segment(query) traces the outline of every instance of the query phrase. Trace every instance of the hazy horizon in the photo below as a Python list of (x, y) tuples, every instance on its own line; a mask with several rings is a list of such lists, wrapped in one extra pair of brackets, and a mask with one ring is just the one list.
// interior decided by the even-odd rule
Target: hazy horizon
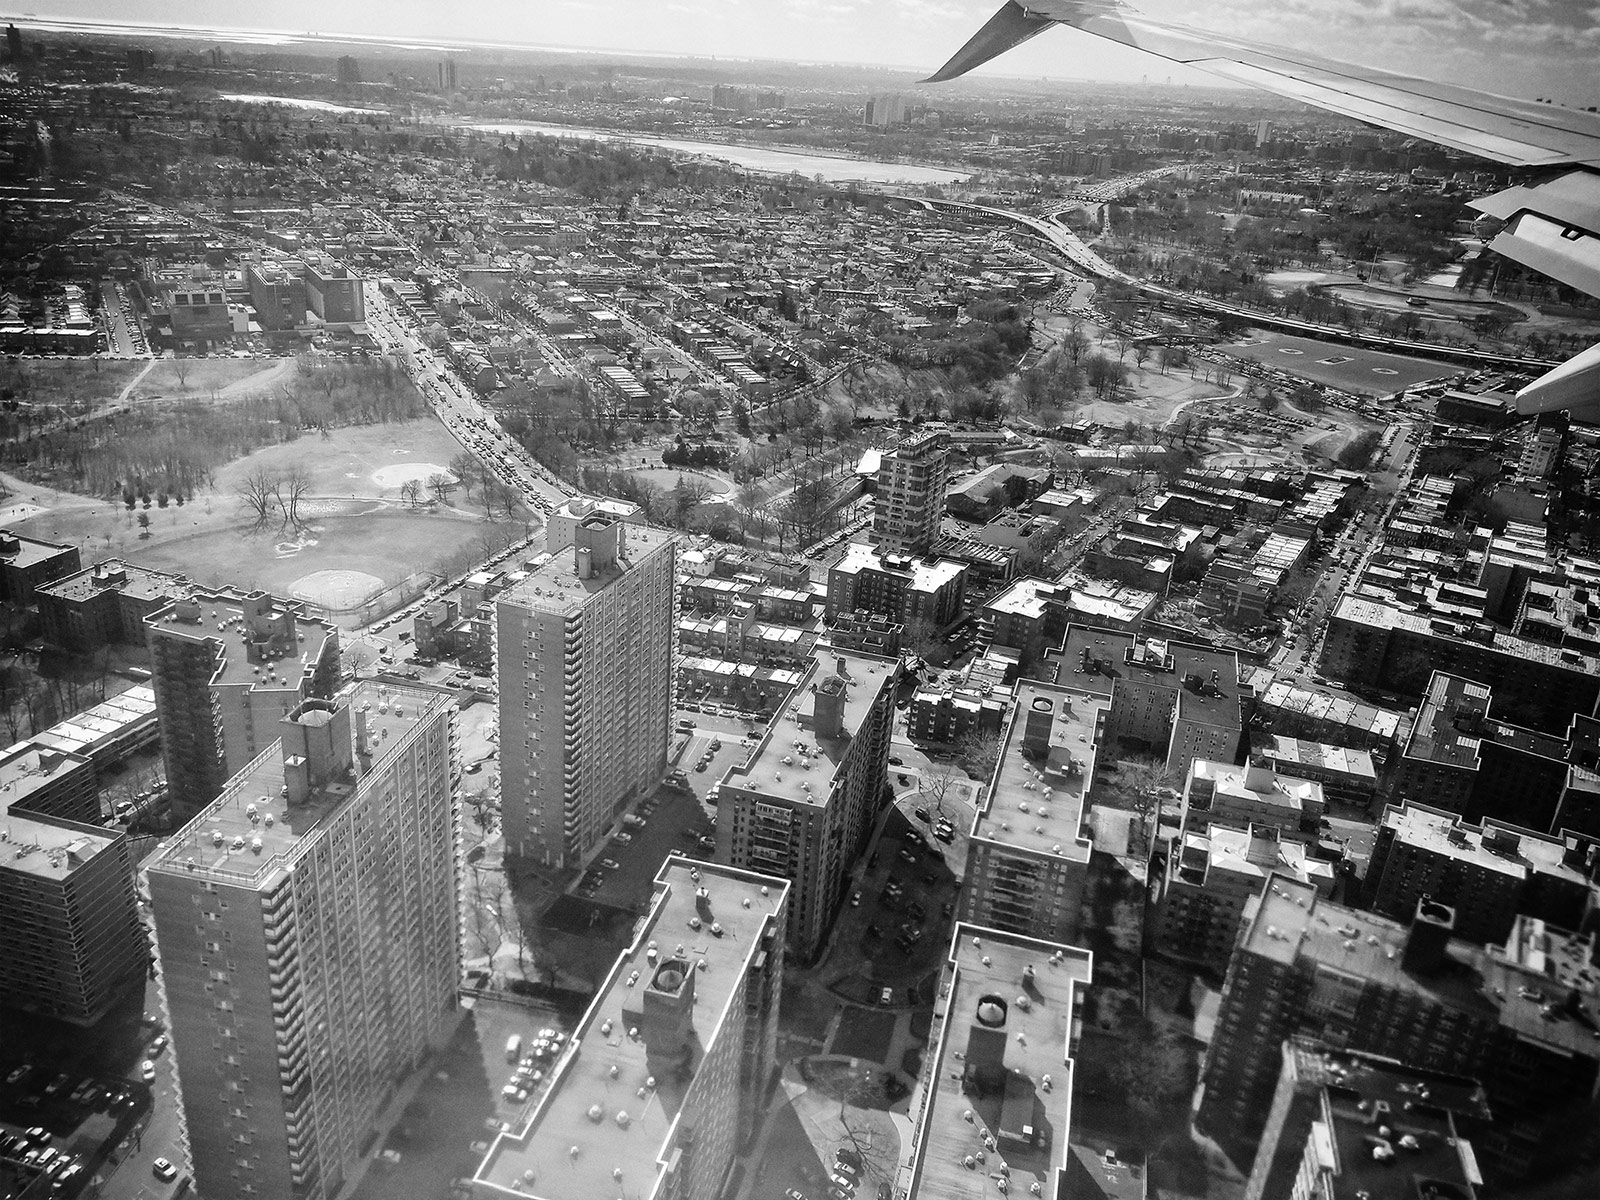
[[(995, 0), (552, 0), (530, 5), (488, 2), (444, 8), (414, 0), (394, 0), (379, 10), (351, 0), (263, 0), (245, 21), (223, 24), (208, 0), (54, 0), (47, 6), (0, 17), (21, 22), (98, 22), (116, 26), (149, 25), (151, 35), (226, 33), (268, 45), (279, 39), (359, 39), (402, 48), (510, 49), (846, 66), (930, 73), (947, 60), (1000, 4)], [(1138, 7), (1153, 16), (1233, 35), (1314, 48), (1320, 54), (1517, 95), (1548, 97), (1576, 106), (1600, 102), (1600, 83), (1592, 66), (1600, 54), (1600, 33), (1584, 0), (1290, 0), (1266, 9), (1247, 0), (1153, 0)], [(1067, 29), (1053, 29), (975, 72), (976, 77), (1220, 85), (1215, 77)]]

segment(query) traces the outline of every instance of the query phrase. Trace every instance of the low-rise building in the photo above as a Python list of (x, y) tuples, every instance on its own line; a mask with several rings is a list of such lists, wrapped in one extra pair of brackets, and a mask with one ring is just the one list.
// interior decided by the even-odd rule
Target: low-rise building
[(1183, 823), (1186, 830), (1204, 832), (1215, 824), (1239, 830), (1254, 827), (1271, 828), (1286, 840), (1314, 841), (1326, 806), (1321, 785), (1279, 773), (1268, 767), (1253, 764), (1237, 765), (1198, 759), (1191, 761), (1183, 792)]
[(1257, 759), (1283, 774), (1319, 783), (1327, 801), (1368, 808), (1377, 795), (1377, 773), (1371, 752), (1352, 748), (1273, 734), (1254, 752)]
[(112, 643), (145, 644), (145, 618), (190, 589), (187, 578), (111, 559), (37, 587), (35, 593), (46, 641), (74, 653), (87, 653)]
[(0, 530), (0, 598), (23, 607), (33, 603), (35, 590), (40, 586), (79, 571), (82, 567), (77, 545), (52, 543), (9, 530)]
[(961, 616), (965, 599), (965, 566), (949, 560), (929, 561), (894, 554), (884, 555), (864, 544), (851, 543), (840, 561), (829, 568), (825, 614), (830, 622), (840, 613), (857, 612), (885, 615), (907, 627), (915, 625), (938, 631), (954, 623)]
[(1493, 680), (1497, 703), (1503, 706), (1502, 718), (1538, 732), (1555, 733), (1565, 730), (1574, 712), (1592, 713), (1600, 696), (1600, 657), (1575, 647), (1550, 645), (1503, 631), (1486, 621), (1462, 622), (1351, 594), (1341, 597), (1330, 617), (1320, 664), (1327, 675), (1363, 686), (1379, 680), (1384, 688), (1405, 696), (1422, 697), (1435, 670), (1469, 679)]
[(1499, 707), (1497, 691), (1472, 680), (1438, 671), (1431, 676), (1411, 733), (1396, 766), (1392, 789), (1394, 797), (1456, 812), (1473, 822), (1488, 816), (1530, 829), (1551, 830), (1568, 773), (1567, 744), (1563, 739), (1496, 719), (1492, 710)]

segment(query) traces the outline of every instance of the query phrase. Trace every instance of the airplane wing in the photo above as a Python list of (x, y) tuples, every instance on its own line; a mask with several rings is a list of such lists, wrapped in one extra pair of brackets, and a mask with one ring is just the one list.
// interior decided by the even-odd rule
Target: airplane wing
[[(1114, 0), (1009, 0), (928, 82), (953, 79), (1053, 26), (1065, 25), (1337, 113), (1512, 166), (1562, 173), (1536, 186), (1515, 188), (1471, 202), (1486, 215), (1479, 224), (1491, 250), (1600, 298), (1600, 114), (1482, 92), (1460, 86), (1335, 61), (1310, 54), (1150, 19)], [(1520, 392), (1517, 407), (1525, 414), (1570, 407), (1581, 393), (1600, 395), (1600, 354), (1586, 353)]]

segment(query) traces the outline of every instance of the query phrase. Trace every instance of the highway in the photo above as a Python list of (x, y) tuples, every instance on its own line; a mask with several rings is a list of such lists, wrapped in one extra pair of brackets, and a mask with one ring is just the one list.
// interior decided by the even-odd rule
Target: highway
[(1139, 279), (1111, 265), (1075, 234), (1049, 216), (1041, 218), (1019, 212), (962, 202), (906, 197), (927, 206), (971, 211), (1022, 226), (1053, 246), (1083, 272), (1095, 278), (1123, 283), (1161, 304), (1210, 316), (1233, 316), (1249, 324), (1333, 342), (1484, 367), (1495, 367), (1544, 372), (1560, 365), (1554, 361), (1358, 332), (1343, 326), (1325, 325), (1263, 312)]

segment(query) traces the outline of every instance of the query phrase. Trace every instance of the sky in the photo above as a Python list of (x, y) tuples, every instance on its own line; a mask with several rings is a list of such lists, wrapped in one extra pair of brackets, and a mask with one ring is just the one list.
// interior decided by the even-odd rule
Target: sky
[[(931, 71), (941, 64), (998, 8), (1001, 0), (454, 0), (263, 0), (229, 8), (225, 18), (214, 0), (38, 0), (27, 12), (47, 17), (261, 28), (289, 31), (475, 40), (726, 57), (870, 63)], [(1511, 95), (1547, 97), (1576, 106), (1600, 104), (1600, 0), (1146, 0), (1138, 6), (1148, 15), (1233, 35), (1311, 49), (1322, 55), (1438, 78)], [(979, 71), (993, 75), (1203, 83), (1210, 78), (1072, 30), (1054, 28)]]

